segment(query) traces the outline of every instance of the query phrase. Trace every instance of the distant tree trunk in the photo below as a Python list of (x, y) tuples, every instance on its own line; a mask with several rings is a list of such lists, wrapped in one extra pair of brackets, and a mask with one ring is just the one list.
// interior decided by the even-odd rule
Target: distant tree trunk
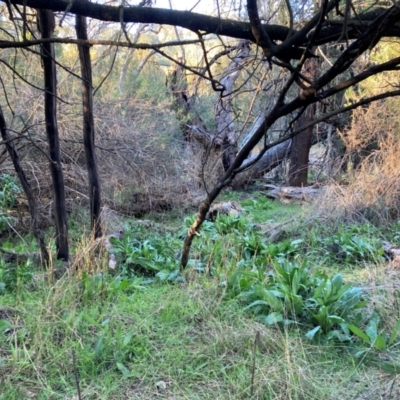
[[(189, 142), (191, 147), (202, 154), (199, 179), (207, 191), (210, 184), (228, 169), (235, 158), (238, 150), (232, 103), (235, 83), (243, 69), (250, 52), (250, 45), (248, 41), (244, 40), (237, 45), (235, 55), (224, 72), (220, 82), (224, 89), (223, 96), (221, 95), (217, 101), (215, 114), (216, 132), (209, 132), (202, 120), (193, 109), (187, 88), (187, 82), (184, 68), (177, 64), (168, 77), (168, 89), (175, 99), (174, 106), (183, 134), (184, 141)], [(180, 57), (178, 61), (184, 64), (184, 59)]]
[[(45, 112), (46, 130), (49, 148), (50, 169), (52, 180), (55, 207), (54, 207), (56, 226), (56, 236), (57, 258), (67, 261), (69, 257), (67, 217), (65, 195), (65, 189), (64, 180), (61, 162), (61, 155), (57, 122), (57, 101), (56, 97), (57, 89), (55, 55), (53, 43), (43, 43), (41, 49), (41, 54), (44, 72), (44, 83), (45, 91), (44, 95), (45, 103)], [(55, 25), (55, 20), (53, 12), (49, 10), (38, 10), (38, 26), (43, 39), (52, 38)]]
[[(91, 218), (91, 229), (96, 239), (102, 235), (101, 222), (101, 191), (95, 151), (94, 122), (93, 107), (92, 71), (90, 52), (90, 47), (86, 45), (78, 45), (79, 56), (80, 60), (82, 81), (83, 120), (83, 135), (89, 183), (90, 214)], [(78, 39), (88, 40), (86, 17), (76, 15), (76, 31)]]
[(216, 114), (215, 118), (217, 129), (217, 135), (222, 139), (222, 160), (225, 173), (226, 172), (236, 157), (238, 150), (236, 134), (238, 133), (234, 121), (234, 116), (232, 103), (233, 99), (232, 94), (234, 90), (234, 85), (244, 67), (243, 66), (250, 54), (250, 43), (247, 41), (241, 41), (238, 46), (238, 52), (234, 58), (232, 59), (221, 80), (221, 84), (225, 89), (216, 106)]
[[(294, 137), (292, 141), (289, 160), (289, 171), (288, 184), (291, 186), (301, 187), (307, 184), (308, 173), (309, 155), (312, 139), (313, 131), (313, 127), (310, 127)], [(316, 103), (313, 103), (306, 108), (295, 125), (295, 130), (299, 129), (303, 126), (311, 122), (315, 119)], [(304, 66), (303, 74), (311, 80), (314, 81), (317, 71), (317, 62), (313, 59), (306, 59)]]
[[(206, 128), (200, 117), (193, 112), (191, 103), (189, 98), (188, 87), (185, 70), (180, 64), (175, 64), (168, 77), (168, 89), (174, 99), (174, 104), (173, 106), (177, 116), (183, 136), (184, 142), (192, 142), (195, 137), (207, 132)], [(185, 60), (179, 56), (178, 61), (184, 65)], [(203, 143), (207, 146), (209, 143)]]
[(152, 56), (156, 54), (156, 52), (155, 50), (151, 50), (146, 56), (146, 57), (143, 58), (138, 66), (136, 72), (135, 70), (135, 75), (138, 76), (140, 74), (144, 67)]
[(38, 214), (36, 202), (34, 197), (28, 180), (21, 164), (17, 150), (13, 140), (8, 134), (7, 127), (3, 112), (0, 105), (0, 128), (2, 139), (6, 142), (5, 145), (14, 165), (15, 170), (28, 201), (29, 210), (31, 218), (31, 230), (37, 240), (40, 249), (41, 261), (46, 267), (49, 263), (49, 255), (44, 241), (44, 237), (38, 225)]
[[(289, 161), (290, 159), (289, 176), (288, 183), (290, 186), (299, 187), (307, 185), (308, 175), (309, 151), (310, 151), (313, 127), (310, 127), (293, 138), (291, 147)], [(303, 114), (300, 117), (296, 126), (296, 130), (300, 128), (313, 120), (315, 115), (315, 104), (314, 104), (307, 107)]]
[[(237, 175), (233, 182), (232, 186), (235, 188), (242, 188), (246, 185), (251, 184), (255, 180), (261, 177), (261, 176), (270, 172), (281, 164), (287, 157), (288, 151), (290, 147), (291, 142), (292, 141), (288, 140), (268, 150), (253, 166)], [(246, 164), (250, 164), (258, 155), (253, 155), (245, 160), (240, 167), (244, 167)]]
[[(180, 126), (184, 142), (183, 147), (185, 152), (188, 152), (187, 156), (194, 159), (193, 165), (198, 186), (207, 189), (209, 184), (210, 172), (212, 172), (213, 164), (209, 163), (210, 155), (214, 159), (219, 159), (222, 142), (218, 139), (214, 141), (214, 135), (209, 133), (204, 123), (199, 115), (193, 110), (192, 101), (189, 97), (188, 87), (185, 70), (180, 64), (175, 64), (174, 68), (169, 72), (167, 83), (169, 93), (173, 96), (173, 108)], [(185, 63), (184, 57), (179, 57), (178, 62)], [(207, 169), (211, 164), (211, 171)]]

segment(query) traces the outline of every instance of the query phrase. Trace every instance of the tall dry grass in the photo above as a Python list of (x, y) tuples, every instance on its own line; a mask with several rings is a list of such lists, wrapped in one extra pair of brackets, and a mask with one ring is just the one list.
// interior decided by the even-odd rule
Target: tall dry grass
[(330, 216), (330, 218), (339, 220), (348, 219), (367, 220), (374, 223), (383, 224), (400, 217), (400, 177), (399, 156), (400, 152), (399, 129), (399, 124), (395, 108), (385, 103), (376, 103), (365, 109), (355, 110), (353, 114), (351, 128), (340, 134), (347, 151), (344, 160), (348, 166), (345, 178), (348, 184), (331, 183), (327, 188), (323, 201), (319, 200), (318, 213)]
[[(198, 172), (193, 165), (197, 160), (197, 155), (186, 151), (175, 115), (171, 108), (170, 99), (163, 95), (156, 101), (149, 94), (129, 96), (116, 90), (110, 77), (105, 90), (95, 96), (95, 137), (98, 166), (102, 188), (102, 198), (104, 205), (125, 215), (140, 215), (153, 210), (183, 209), (192, 203), (192, 199), (199, 196)], [(11, 71), (2, 68), (2, 74), (8, 98), (0, 101), (12, 134), (25, 134), (16, 143), (31, 185), (38, 202), (43, 226), (51, 223), (53, 209), (51, 180), (48, 168), (47, 143), (44, 120), (42, 92), (20, 80), (13, 80)], [(80, 82), (66, 73), (60, 68), (58, 86), (60, 101), (59, 100), (58, 118), (68, 211), (73, 211), (77, 208), (88, 207), (87, 174), (82, 134), (82, 119)], [(28, 53), (26, 62), (20, 72), (26, 80), (41, 86), (41, 74), (40, 59)], [(13, 165), (4, 151), (0, 156), (0, 173), (13, 173)], [(25, 218), (24, 226), (29, 227), (29, 218)], [(74, 64), (66, 65), (74, 70)]]

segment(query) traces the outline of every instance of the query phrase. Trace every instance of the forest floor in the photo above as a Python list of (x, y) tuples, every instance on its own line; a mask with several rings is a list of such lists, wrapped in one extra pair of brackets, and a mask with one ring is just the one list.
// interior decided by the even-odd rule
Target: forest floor
[[(400, 370), (398, 290), (400, 283), (396, 267), (385, 258), (381, 246), (383, 238), (395, 246), (400, 244), (398, 225), (382, 228), (366, 224), (335, 222), (329, 223), (310, 219), (310, 205), (267, 200), (263, 193), (225, 194), (225, 200), (234, 198), (246, 212), (241, 217), (221, 216), (214, 222), (206, 222), (193, 247), (189, 269), (181, 276), (178, 268), (182, 238), (194, 215), (188, 216), (183, 223), (173, 213), (149, 216), (145, 225), (126, 219), (124, 237), (112, 240), (117, 262), (116, 270), (108, 271), (108, 255), (85, 238), (80, 215), (72, 218), (70, 231), (75, 244), (73, 267), (58, 281), (28, 260), (0, 263), (0, 400), (25, 399), (222, 399), (400, 399), (400, 382), (397, 375)], [(271, 229), (283, 229), (279, 238), (268, 239)], [(15, 247), (14, 239), (10, 238), (0, 244), (5, 248)]]

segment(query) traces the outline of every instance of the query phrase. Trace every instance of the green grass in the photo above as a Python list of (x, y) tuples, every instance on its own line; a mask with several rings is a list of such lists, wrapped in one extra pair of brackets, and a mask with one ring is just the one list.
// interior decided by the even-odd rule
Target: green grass
[[(267, 328), (253, 321), (251, 317), (243, 312), (235, 301), (223, 301), (223, 290), (212, 280), (200, 277), (190, 284), (174, 285), (155, 285), (142, 290), (118, 292), (111, 296), (102, 294), (86, 300), (80, 295), (80, 284), (78, 278), (66, 276), (56, 283), (37, 282), (37, 290), (21, 292), (18, 299), (3, 295), (0, 309), (1, 317), (12, 324), (0, 340), (0, 355), (1, 399), (33, 398), (38, 399), (61, 399), (76, 396), (75, 374), (78, 376), (83, 399), (138, 399), (161, 398), (196, 399), (305, 399), (336, 398), (341, 391), (348, 399), (365, 392), (364, 380), (365, 368), (356, 367), (344, 348), (332, 346), (319, 346), (308, 343), (298, 334), (274, 328)], [(252, 365), (255, 357), (256, 365), (252, 390)], [(166, 389), (156, 389), (160, 381), (166, 383)], [(259, 336), (254, 353), (254, 343), (258, 332)]]
[[(354, 351), (364, 345), (355, 338), (351, 344), (323, 340), (309, 341), (304, 334), (309, 329), (301, 319), (288, 326), (266, 326), (256, 321), (254, 314), (244, 309), (246, 304), (239, 290), (247, 281), (242, 277), (239, 286), (230, 284), (239, 264), (243, 266), (251, 288), (267, 286), (269, 277), (262, 272), (273, 260), (285, 259), (295, 263), (307, 260), (310, 273), (322, 270), (330, 276), (337, 272), (344, 273), (345, 281), (364, 286), (369, 301), (364, 315), (378, 309), (381, 319), (380, 334), (390, 335), (400, 315), (398, 304), (398, 289), (400, 283), (396, 273), (385, 270), (373, 251), (379, 231), (365, 226), (340, 227), (333, 231), (321, 224), (303, 231), (296, 228), (296, 220), (305, 214), (300, 204), (288, 205), (266, 199), (262, 192), (233, 196), (248, 212), (241, 218), (220, 217), (215, 223), (205, 222), (200, 237), (195, 239), (190, 261), (202, 274), (189, 269), (184, 282), (165, 283), (153, 277), (158, 270), (172, 271), (177, 268), (182, 241), (180, 237), (190, 223), (192, 216), (184, 223), (166, 215), (159, 219), (176, 228), (167, 234), (142, 227), (135, 227), (134, 221), (127, 221), (132, 238), (121, 244), (123, 251), (117, 254), (118, 272), (106, 272), (107, 258), (91, 247), (90, 241), (81, 238), (83, 226), (72, 221), (77, 258), (74, 265), (78, 271), (68, 273), (57, 281), (28, 263), (17, 265), (0, 264), (0, 284), (4, 280), (7, 286), (0, 291), (0, 399), (78, 399), (77, 382), (83, 399), (266, 399), (363, 399), (396, 398), (399, 389), (396, 376), (385, 372), (382, 356), (394, 361), (400, 360), (397, 342), (382, 354), (370, 348), (366, 354), (371, 363), (354, 357)], [(275, 244), (268, 243), (260, 230), (254, 227), (258, 224), (281, 224), (289, 220), (295, 220), (289, 231), (293, 236)], [(333, 236), (348, 253), (348, 258), (339, 259), (325, 248)], [(124, 257), (124, 250), (135, 249), (129, 263)], [(362, 240), (354, 248), (353, 233)], [(150, 269), (144, 278), (139, 276), (149, 264)], [(138, 248), (136, 240), (144, 245)]]
[(289, 219), (300, 219), (304, 214), (304, 207), (299, 203), (293, 202), (285, 204), (280, 201), (276, 201), (268, 198), (265, 193), (259, 191), (249, 192), (250, 193), (242, 192), (225, 192), (221, 197), (221, 201), (236, 201), (240, 203), (245, 210), (247, 215), (252, 222), (257, 223), (281, 223), (285, 222)]

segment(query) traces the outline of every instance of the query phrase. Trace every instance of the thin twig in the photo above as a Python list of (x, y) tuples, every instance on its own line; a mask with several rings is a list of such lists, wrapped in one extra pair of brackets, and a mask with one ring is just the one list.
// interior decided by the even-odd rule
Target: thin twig
[(75, 352), (72, 348), (71, 352), (72, 354), (73, 365), (74, 375), (77, 392), (78, 396), (78, 400), (82, 400), (79, 381), (79, 373), (76, 364), (76, 357)]
[(253, 348), (253, 355), (252, 353), (253, 359), (251, 373), (251, 390), (250, 395), (252, 399), (254, 392), (255, 368), (256, 370), (256, 352), (260, 337), (260, 333), (261, 332), (257, 331), (254, 339)]

